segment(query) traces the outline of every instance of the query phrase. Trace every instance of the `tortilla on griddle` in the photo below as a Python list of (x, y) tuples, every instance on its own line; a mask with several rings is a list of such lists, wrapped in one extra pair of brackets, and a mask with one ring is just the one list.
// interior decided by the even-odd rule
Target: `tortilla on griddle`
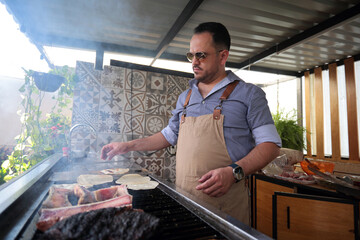
[(127, 184), (127, 188), (133, 190), (146, 190), (155, 189), (159, 184), (158, 182), (154, 181), (150, 181), (146, 183), (136, 184)]
[(129, 189), (136, 190), (145, 190), (157, 188), (158, 182), (154, 181), (151, 181), (150, 177), (146, 176), (142, 176), (138, 174), (126, 174), (118, 179), (116, 182), (118, 184), (122, 184), (127, 185), (128, 190)]
[(91, 187), (94, 185), (102, 184), (106, 183), (113, 182), (113, 177), (109, 175), (99, 175), (83, 174), (85, 175), (80, 175), (77, 179), (78, 184), (85, 187)]
[(101, 173), (106, 174), (110, 174), (119, 175), (124, 174), (128, 172), (129, 172), (129, 168), (113, 168), (111, 169), (105, 169), (100, 171)]

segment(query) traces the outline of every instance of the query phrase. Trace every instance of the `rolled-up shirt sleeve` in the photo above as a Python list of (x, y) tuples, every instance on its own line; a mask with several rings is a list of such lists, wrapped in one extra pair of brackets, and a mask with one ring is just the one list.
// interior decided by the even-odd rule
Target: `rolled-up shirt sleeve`
[(272, 117), (266, 98), (265, 94), (263, 90), (259, 88), (255, 88), (249, 104), (248, 113), (248, 121), (249, 125), (252, 130), (253, 137), (256, 145), (265, 142), (272, 142), (281, 147), (281, 139), (279, 136), (273, 121)]
[(266, 124), (268, 125), (263, 125), (256, 128), (252, 130), (254, 141), (255, 139), (255, 144), (257, 145), (261, 143), (268, 142), (272, 142), (276, 144), (276, 145), (280, 147), (282, 146), (281, 139), (278, 134), (278, 133), (274, 124)]
[(168, 126), (164, 128), (161, 132), (165, 138), (172, 146), (176, 145), (177, 141), (177, 133), (176, 135), (174, 131), (173, 131), (169, 125)]

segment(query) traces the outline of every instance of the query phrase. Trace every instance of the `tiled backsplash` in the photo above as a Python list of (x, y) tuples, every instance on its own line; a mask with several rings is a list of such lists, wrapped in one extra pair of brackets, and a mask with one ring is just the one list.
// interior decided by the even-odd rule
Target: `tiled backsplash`
[[(95, 70), (93, 63), (77, 62), (76, 71), (79, 81), (74, 92), (73, 115), (73, 124), (82, 123), (91, 125), (97, 132), (97, 136), (91, 133), (90, 129), (85, 128), (73, 133), (73, 137), (86, 146), (86, 150), (90, 151), (100, 152), (102, 147), (106, 144), (115, 141), (126, 141), (149, 136), (161, 130), (166, 126), (171, 115), (171, 111), (175, 108), (177, 99), (180, 93), (188, 88), (188, 77), (180, 76), (173, 74), (159, 73), (151, 71), (137, 70), (135, 64), (133, 68), (110, 66), (105, 66), (103, 71)], [(118, 160), (123, 160), (135, 162), (157, 175), (174, 181), (175, 177), (175, 156), (171, 154), (173, 149), (165, 149), (155, 152), (131, 152), (127, 154), (116, 158)]]

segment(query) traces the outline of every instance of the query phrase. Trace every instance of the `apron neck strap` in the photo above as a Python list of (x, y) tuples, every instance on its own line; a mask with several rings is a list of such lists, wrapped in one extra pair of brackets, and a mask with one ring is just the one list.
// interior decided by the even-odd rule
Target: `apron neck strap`
[(181, 119), (182, 124), (185, 120), (186, 112), (186, 108), (189, 103), (190, 98), (192, 90), (193, 89), (190, 89), (187, 95), (185, 102), (183, 106), (184, 107), (183, 112), (183, 114), (181, 118)]
[(186, 108), (189, 102), (192, 90), (193, 89), (189, 89), (189, 91), (186, 98), (185, 102), (183, 106), (185, 107), (183, 108)]
[[(220, 118), (222, 106), (223, 101), (226, 100), (235, 88), (236, 86), (239, 82), (239, 80), (236, 80), (229, 84), (228, 84), (225, 90), (220, 98), (220, 104), (218, 105), (214, 108), (213, 117), (216, 121), (217, 120)], [(183, 106), (184, 107), (183, 112), (181, 119), (182, 124), (185, 120), (186, 114), (186, 108), (189, 103), (190, 98), (192, 90), (190, 89), (188, 92), (185, 102)]]
[(221, 97), (220, 98), (220, 104), (215, 107), (213, 113), (213, 119), (217, 120), (220, 119), (221, 112), (222, 108), (222, 104), (224, 100), (226, 100), (235, 88), (236, 86), (239, 82), (239, 80), (236, 80), (229, 84), (228, 84)]

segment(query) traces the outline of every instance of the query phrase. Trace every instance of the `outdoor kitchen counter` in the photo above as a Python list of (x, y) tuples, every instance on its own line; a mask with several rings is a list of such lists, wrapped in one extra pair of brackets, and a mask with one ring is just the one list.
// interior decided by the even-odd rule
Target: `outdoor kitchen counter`
[(252, 212), (252, 223), (254, 228), (270, 237), (277, 239), (312, 239), (320, 236), (325, 239), (359, 239), (359, 199), (355, 197), (346, 189), (340, 188), (334, 189), (316, 184), (302, 184), (263, 175), (264, 174), (253, 174), (251, 178)]
[(257, 173), (252, 176), (254, 180), (254, 178), (260, 179), (294, 189), (295, 193), (305, 194), (309, 194), (323, 196), (340, 198), (349, 199), (355, 199), (360, 200), (360, 198), (357, 198), (358, 193), (354, 194), (356, 192), (350, 191), (346, 191), (349, 189), (342, 188), (323, 179), (317, 179), (314, 183), (310, 184), (304, 184), (281, 179), (275, 177), (267, 176), (261, 173)]
[(131, 172), (137, 172), (141, 174), (147, 174), (154, 180), (159, 182), (158, 190), (175, 200), (179, 204), (218, 232), (227, 239), (269, 239), (269, 237), (225, 214), (214, 209), (210, 206), (178, 188), (172, 183), (152, 175), (138, 165), (127, 162), (106, 162), (102, 161), (96, 162), (88, 162), (84, 159), (70, 162), (59, 154), (55, 154), (37, 165), (21, 176), (7, 183), (0, 186), (1, 205), (0, 218), (0, 239), (31, 239), (36, 230), (36, 223), (39, 215), (38, 212), (44, 199), (46, 198), (49, 189), (53, 184), (62, 183), (74, 183), (80, 174), (90, 174), (106, 168), (125, 167), (129, 167)]

